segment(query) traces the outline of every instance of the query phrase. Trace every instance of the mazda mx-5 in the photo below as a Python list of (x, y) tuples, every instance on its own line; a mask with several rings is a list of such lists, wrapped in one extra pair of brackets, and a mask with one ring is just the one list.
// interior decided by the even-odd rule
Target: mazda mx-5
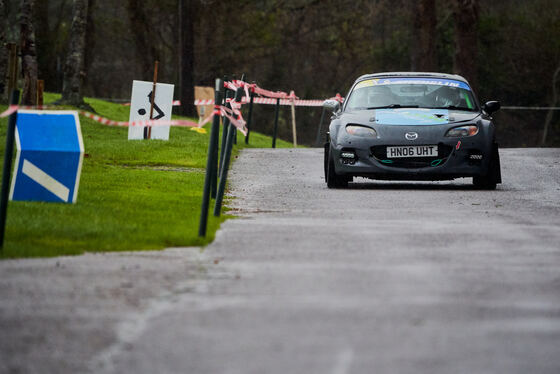
[(325, 148), (324, 167), (325, 179), (329, 188), (343, 188), (356, 177), (390, 180), (448, 180), (464, 177), (471, 177), (475, 187), (482, 189), (496, 189), (496, 184), (501, 183), (500, 162), (494, 124), (491, 115), (501, 107), (498, 101), (490, 101), (480, 105), (468, 82), (462, 76), (436, 73), (381, 73), (362, 76), (355, 81), (343, 104), (333, 100), (326, 100), (324, 107), (333, 111)]

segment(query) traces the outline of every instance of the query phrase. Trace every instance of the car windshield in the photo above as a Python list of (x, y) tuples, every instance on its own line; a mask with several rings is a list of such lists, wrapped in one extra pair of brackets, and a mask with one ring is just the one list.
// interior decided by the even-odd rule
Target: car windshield
[(411, 78), (394, 78), (370, 79), (358, 82), (351, 93), (346, 106), (346, 110), (356, 110), (390, 108), (415, 108), (450, 109), (457, 110), (474, 111), (478, 110), (471, 89), (465, 82), (447, 79), (433, 78)]

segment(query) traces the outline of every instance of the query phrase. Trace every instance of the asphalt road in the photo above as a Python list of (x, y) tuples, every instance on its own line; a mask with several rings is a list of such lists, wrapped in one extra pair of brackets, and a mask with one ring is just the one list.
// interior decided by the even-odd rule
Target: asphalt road
[(46, 260), (8, 261), (0, 262), (0, 372), (183, 373), (204, 374), (271, 373), (560, 373), (560, 149), (509, 149), (501, 150), (503, 182), (496, 191), (472, 190), (469, 179), (436, 183), (395, 183), (360, 180), (344, 190), (327, 190), (322, 177), (322, 152), (316, 149), (278, 150), (244, 150), (232, 169), (230, 208), (242, 218), (226, 221), (213, 244), (202, 252), (195, 248), (131, 254), (94, 255)]

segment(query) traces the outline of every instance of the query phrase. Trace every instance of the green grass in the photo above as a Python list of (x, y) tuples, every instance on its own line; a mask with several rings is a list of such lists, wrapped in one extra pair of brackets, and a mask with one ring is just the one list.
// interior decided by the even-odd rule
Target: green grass
[[(77, 204), (30, 202), (9, 202), (5, 241), (0, 258), (42, 257), (80, 254), (86, 252), (96, 252), (159, 249), (175, 246), (195, 246), (204, 245), (212, 241), (219, 226), (228, 216), (218, 219), (210, 215), (207, 238), (198, 238), (198, 228), (209, 134), (200, 134), (188, 128), (171, 127), (170, 141), (127, 141), (127, 128), (107, 127), (85, 117), (80, 117), (86, 155), (83, 166)], [(99, 114), (113, 120), (128, 120), (129, 107), (93, 99), (85, 99)], [(251, 147), (270, 147), (271, 138), (257, 133), (251, 133)], [(7, 119), (0, 119), (0, 159), (4, 156)], [(54, 102), (60, 96), (53, 94), (45, 94), (46, 104)], [(237, 150), (245, 146), (243, 135), (239, 133)], [(290, 143), (278, 140), (277, 147), (291, 147)], [(6, 106), (0, 106), (0, 111), (6, 110)]]

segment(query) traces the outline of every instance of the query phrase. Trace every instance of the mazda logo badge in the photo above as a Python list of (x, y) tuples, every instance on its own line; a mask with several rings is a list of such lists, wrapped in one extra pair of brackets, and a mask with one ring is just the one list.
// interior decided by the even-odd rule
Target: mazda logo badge
[(418, 137), (418, 133), (414, 132), (408, 132), (405, 134), (405, 138), (408, 140), (416, 140)]

